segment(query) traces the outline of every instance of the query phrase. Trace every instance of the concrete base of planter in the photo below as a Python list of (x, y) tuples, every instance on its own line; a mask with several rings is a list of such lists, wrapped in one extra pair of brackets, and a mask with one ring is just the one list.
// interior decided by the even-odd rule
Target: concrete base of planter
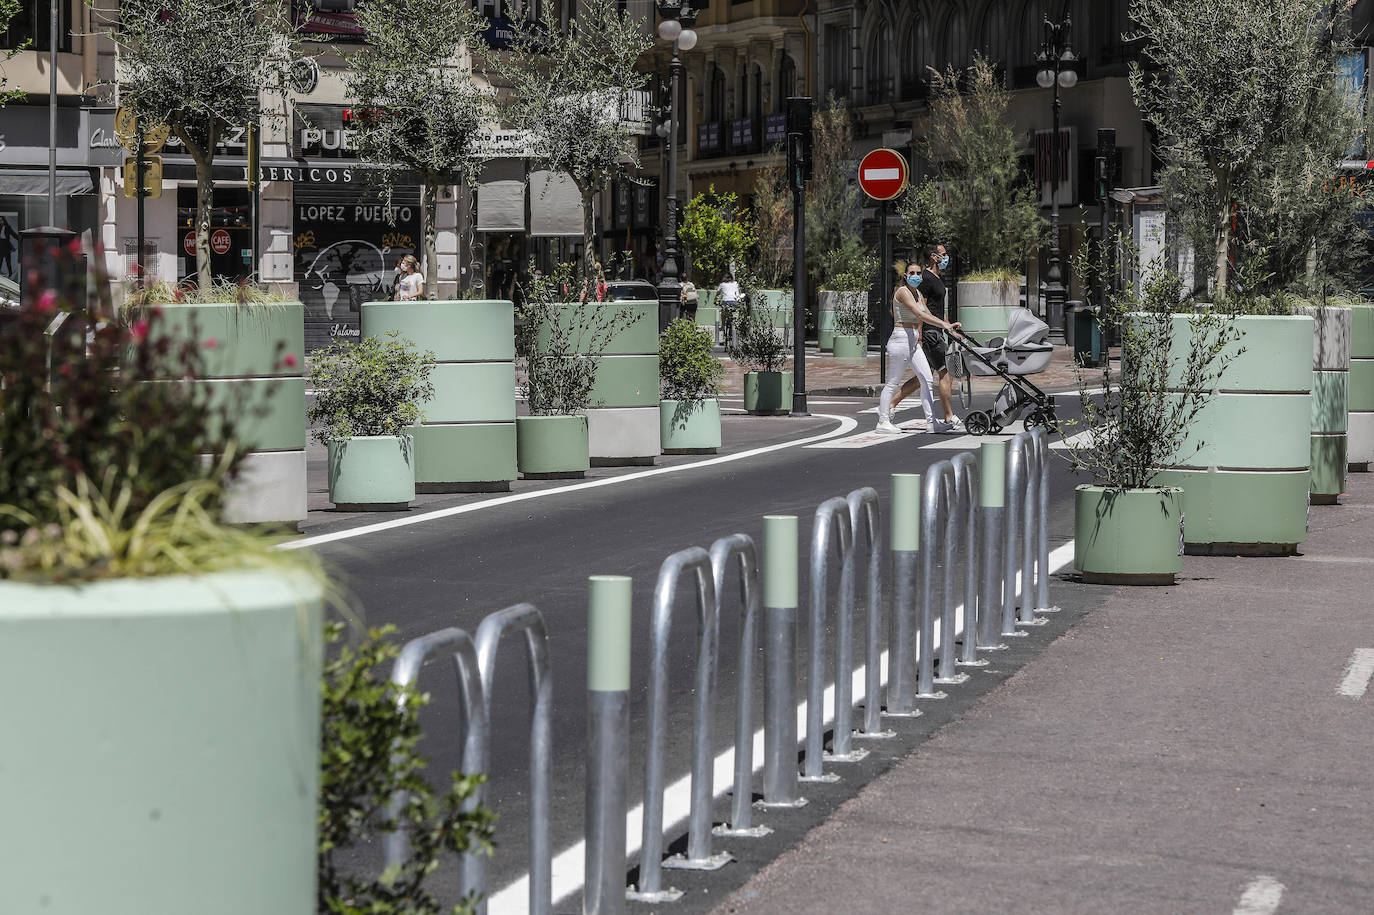
[(570, 479), (583, 478), (590, 465), (587, 417), (580, 415), (559, 415), (555, 416), (522, 416), (516, 418), (517, 438), (517, 466), (524, 479)]
[(1155, 481), (1161, 485), (1182, 487), (1184, 509), (1187, 519), (1185, 553), (1192, 555), (1282, 556), (1295, 554), (1299, 543), (1306, 539), (1309, 470), (1257, 472), (1232, 471), (1172, 470), (1159, 472)]
[(1329, 435), (1313, 434), (1311, 438), (1311, 474), (1309, 500), (1312, 505), (1326, 505), (1337, 504), (1339, 496), (1344, 492), (1347, 463), (1347, 438), (1345, 434)]
[(721, 420), (718, 400), (713, 398), (700, 401), (688, 408), (677, 400), (660, 400), (660, 437), (664, 454), (716, 454), (721, 444)]
[(415, 442), (415, 472), (416, 492), (423, 493), (486, 492), (509, 491), (511, 481), (516, 478), (516, 436), (514, 422), (438, 424), (411, 427), (409, 431)]
[(793, 394), (793, 371), (780, 372), (747, 372), (744, 376), (744, 406), (747, 412), (756, 415), (787, 415), (791, 410)]
[(1352, 472), (1368, 472), (1372, 461), (1374, 461), (1374, 412), (1350, 412), (1348, 419), (1348, 469)]
[(307, 515), (307, 463), (305, 450), (272, 451), (248, 454), (241, 465), (240, 474), (225, 494), (224, 520), (229, 523), (280, 523), (295, 525)]
[(1075, 566), (1087, 583), (1139, 585), (1171, 585), (1182, 568), (1179, 550), (1183, 512), (1182, 491), (1176, 488), (1163, 488), (1114, 492), (1099, 486), (1081, 485), (1076, 488), (1075, 507)]
[(395, 511), (407, 509), (415, 497), (413, 440), (408, 436), (370, 436), (350, 438), (343, 442), (330, 442), (327, 461), (329, 498), (340, 511)]
[(867, 341), (863, 336), (835, 335), (833, 339), (833, 351), (836, 359), (844, 359), (858, 361), (864, 360), (867, 355)]
[(659, 419), (659, 409), (657, 404), (651, 407), (594, 408), (587, 411), (591, 466), (645, 466), (654, 464), (661, 450)]

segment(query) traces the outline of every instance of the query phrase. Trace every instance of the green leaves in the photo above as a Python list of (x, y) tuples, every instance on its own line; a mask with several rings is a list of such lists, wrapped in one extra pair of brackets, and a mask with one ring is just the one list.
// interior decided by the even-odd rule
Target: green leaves
[(659, 363), (662, 398), (691, 404), (716, 395), (719, 391), (719, 380), (724, 376), (724, 367), (711, 355), (712, 335), (689, 319), (679, 318), (670, 323), (659, 338)]
[(309, 378), (316, 392), (315, 400), (306, 413), (312, 427), (312, 437), (321, 444), (356, 436), (399, 435), (423, 418), (418, 405), (433, 396), (434, 389), (429, 380), (435, 358), (434, 352), (420, 352), (413, 344), (393, 331), (384, 339), (368, 337), (356, 342), (338, 340), (312, 357)]
[(732, 192), (717, 194), (712, 184), (706, 192), (695, 195), (686, 205), (682, 223), (678, 232), (680, 240), (686, 245), (698, 284), (707, 287), (719, 281), (724, 273), (733, 266), (737, 269), (743, 268), (746, 256), (755, 243), (756, 237), (753, 218), (739, 206), (737, 195)]
[(863, 252), (860, 238), (861, 206), (853, 148), (853, 132), (849, 109), (832, 93), (828, 98), (825, 108), (817, 112), (813, 126), (813, 178), (808, 193), (805, 230), (807, 249), (817, 255), (811, 268), (819, 284), (834, 289), (833, 265), (846, 263)]

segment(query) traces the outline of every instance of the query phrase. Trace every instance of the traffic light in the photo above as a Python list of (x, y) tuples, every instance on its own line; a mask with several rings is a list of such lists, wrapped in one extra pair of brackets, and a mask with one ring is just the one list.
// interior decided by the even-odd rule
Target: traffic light
[(807, 97), (791, 97), (786, 100), (787, 128), (787, 166), (790, 183), (794, 189), (800, 189), (812, 176), (812, 99)]

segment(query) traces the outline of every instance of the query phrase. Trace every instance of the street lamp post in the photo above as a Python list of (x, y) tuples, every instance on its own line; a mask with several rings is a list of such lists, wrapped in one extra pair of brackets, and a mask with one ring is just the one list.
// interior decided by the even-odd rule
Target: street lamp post
[(1079, 76), (1073, 66), (1077, 61), (1071, 46), (1072, 19), (1067, 14), (1057, 25), (1047, 18), (1044, 22), (1045, 38), (1037, 57), (1039, 67), (1036, 79), (1040, 87), (1053, 90), (1052, 103), (1053, 121), (1050, 148), (1051, 203), (1050, 246), (1046, 279), (1041, 285), (1047, 301), (1047, 322), (1058, 337), (1064, 340), (1064, 306), (1066, 295), (1061, 260), (1059, 227), (1060, 139), (1061, 88), (1068, 89), (1076, 85)]
[(667, 207), (664, 247), (664, 260), (658, 290), (660, 306), (660, 331), (665, 323), (664, 314), (669, 321), (681, 311), (681, 254), (677, 231), (677, 151), (679, 82), (683, 73), (678, 51), (688, 51), (695, 47), (697, 35), (692, 28), (698, 13), (690, 5), (690, 0), (658, 0), (657, 8), (660, 16), (658, 31), (660, 37), (672, 43), (673, 51), (670, 67), (670, 116), (667, 125), (660, 125), (657, 132), (665, 141), (668, 150)]

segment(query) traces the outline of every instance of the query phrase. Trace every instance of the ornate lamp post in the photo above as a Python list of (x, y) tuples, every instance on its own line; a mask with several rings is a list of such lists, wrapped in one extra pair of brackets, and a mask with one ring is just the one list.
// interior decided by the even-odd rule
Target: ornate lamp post
[(1078, 74), (1072, 67), (1078, 61), (1071, 48), (1071, 19), (1067, 14), (1060, 23), (1053, 23), (1048, 18), (1044, 21), (1045, 37), (1037, 56), (1038, 70), (1036, 79), (1040, 87), (1053, 90), (1052, 102), (1053, 122), (1050, 149), (1051, 171), (1051, 211), (1050, 244), (1047, 274), (1041, 285), (1047, 301), (1047, 322), (1060, 341), (1064, 339), (1064, 306), (1066, 295), (1061, 260), (1059, 229), (1059, 207), (1058, 192), (1061, 179), (1059, 164), (1060, 120), (1061, 105), (1060, 88), (1070, 89), (1078, 82)]
[(690, 51), (696, 45), (697, 35), (693, 28), (698, 13), (690, 5), (690, 0), (658, 0), (657, 5), (660, 20), (657, 31), (661, 38), (672, 43), (673, 51), (670, 67), (670, 117), (666, 125), (660, 125), (656, 132), (666, 141), (668, 152), (667, 216), (664, 245), (664, 261), (658, 291), (660, 306), (660, 331), (666, 322), (679, 314), (681, 302), (681, 255), (677, 231), (677, 174), (678, 100), (682, 66), (678, 51)]

